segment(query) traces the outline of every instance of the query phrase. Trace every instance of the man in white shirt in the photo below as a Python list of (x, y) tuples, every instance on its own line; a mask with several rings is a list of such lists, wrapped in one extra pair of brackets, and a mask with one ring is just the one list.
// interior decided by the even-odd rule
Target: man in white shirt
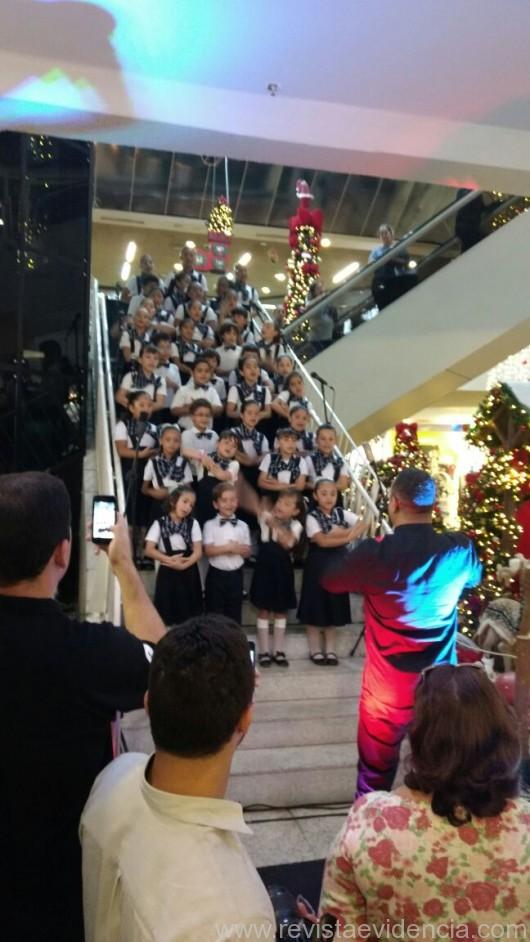
[(84, 907), (86, 942), (200, 942), (217, 942), (221, 938), (274, 939), (274, 916), (268, 895), (239, 837), (249, 833), (239, 803), (224, 799), (234, 754), (250, 726), (254, 685), (254, 672), (245, 635), (235, 623), (216, 615), (196, 617), (167, 633), (154, 652), (146, 701), (155, 748), (154, 756), (126, 753), (110, 764), (97, 779), (82, 816), (80, 831), (83, 856)]
[(205, 294), (207, 294), (208, 288), (207, 280), (204, 274), (195, 269), (197, 258), (195, 249), (185, 245), (181, 251), (181, 260), (183, 272), (188, 275), (192, 282), (196, 282), (200, 284)]
[(145, 299), (153, 288), (160, 288), (160, 280), (157, 275), (153, 274), (141, 275), (142, 293), (133, 295), (129, 303), (128, 310), (128, 317), (133, 317), (139, 307), (141, 307)]

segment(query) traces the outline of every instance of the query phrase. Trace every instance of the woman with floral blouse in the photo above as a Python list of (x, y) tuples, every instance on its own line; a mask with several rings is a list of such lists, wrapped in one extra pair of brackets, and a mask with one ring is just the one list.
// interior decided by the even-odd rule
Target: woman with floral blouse
[(409, 733), (411, 748), (410, 768), (404, 786), (390, 793), (376, 791), (359, 799), (353, 807), (326, 864), (320, 911), (337, 920), (337, 938), (385, 939), (403, 927), (401, 938), (442, 938), (472, 940), (494, 939), (525, 939), (530, 931), (530, 804), (519, 796), (520, 749), (515, 718), (479, 665), (441, 665), (425, 670), (417, 688), (414, 720)]

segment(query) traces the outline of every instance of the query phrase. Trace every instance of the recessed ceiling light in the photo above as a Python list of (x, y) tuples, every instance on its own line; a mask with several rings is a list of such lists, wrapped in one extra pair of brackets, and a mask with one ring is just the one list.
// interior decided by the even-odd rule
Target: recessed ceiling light
[(196, 248), (196, 244), (195, 242), (191, 240), (187, 240), (185, 243), (185, 247), (189, 248), (190, 249), (194, 249)]
[(250, 252), (246, 252), (242, 254), (237, 263), (239, 265), (244, 266), (242, 267), (247, 266), (250, 262), (252, 258), (252, 254)]
[(330, 238), (328, 237), (323, 237), (321, 240), (321, 245), (323, 248), (327, 248), (331, 246), (332, 243)]
[(354, 261), (342, 269), (333, 276), (332, 280), (333, 284), (338, 284), (342, 282), (359, 270), (361, 264), (357, 261)]
[(277, 272), (274, 276), (276, 280), (280, 282), (284, 282), (286, 280), (286, 276), (285, 273), (281, 272)]
[(228, 272), (226, 276), (229, 281), (232, 282), (235, 280), (235, 277), (233, 273), (232, 272)]
[(137, 245), (134, 241), (130, 241), (127, 246), (125, 255), (125, 259), (127, 263), (132, 263), (135, 257), (137, 249)]
[(130, 275), (131, 270), (131, 266), (129, 262), (125, 261), (122, 266), (120, 276), (121, 281), (127, 281)]
[(178, 273), (178, 272), (182, 271), (183, 267), (182, 263), (178, 262), (175, 262), (173, 266), (174, 270)]
[(417, 268), (417, 261), (413, 259), (410, 259), (408, 263), (408, 267), (409, 269), (413, 269)]
[(268, 295), (271, 293), (271, 289), (267, 286), (263, 286), (261, 289), (261, 293), (264, 295)]

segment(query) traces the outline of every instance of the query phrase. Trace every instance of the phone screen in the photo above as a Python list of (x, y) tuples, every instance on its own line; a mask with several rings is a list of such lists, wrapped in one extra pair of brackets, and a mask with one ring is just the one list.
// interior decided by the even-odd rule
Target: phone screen
[(109, 542), (112, 540), (113, 536), (112, 528), (116, 521), (116, 507), (114, 498), (100, 498), (94, 498), (93, 511), (92, 537), (94, 541)]
[(255, 643), (249, 640), (248, 645), (249, 643), (249, 648), (250, 658), (253, 666), (255, 666)]

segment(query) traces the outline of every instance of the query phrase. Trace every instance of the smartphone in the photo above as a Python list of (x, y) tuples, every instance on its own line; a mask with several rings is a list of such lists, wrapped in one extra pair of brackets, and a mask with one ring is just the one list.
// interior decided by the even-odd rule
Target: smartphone
[(253, 666), (255, 666), (255, 644), (252, 640), (248, 642), (249, 648), (250, 658)]
[(116, 521), (116, 501), (114, 496), (96, 495), (93, 500), (92, 531), (92, 539), (95, 544), (105, 544), (110, 542), (113, 537), (112, 528)]

